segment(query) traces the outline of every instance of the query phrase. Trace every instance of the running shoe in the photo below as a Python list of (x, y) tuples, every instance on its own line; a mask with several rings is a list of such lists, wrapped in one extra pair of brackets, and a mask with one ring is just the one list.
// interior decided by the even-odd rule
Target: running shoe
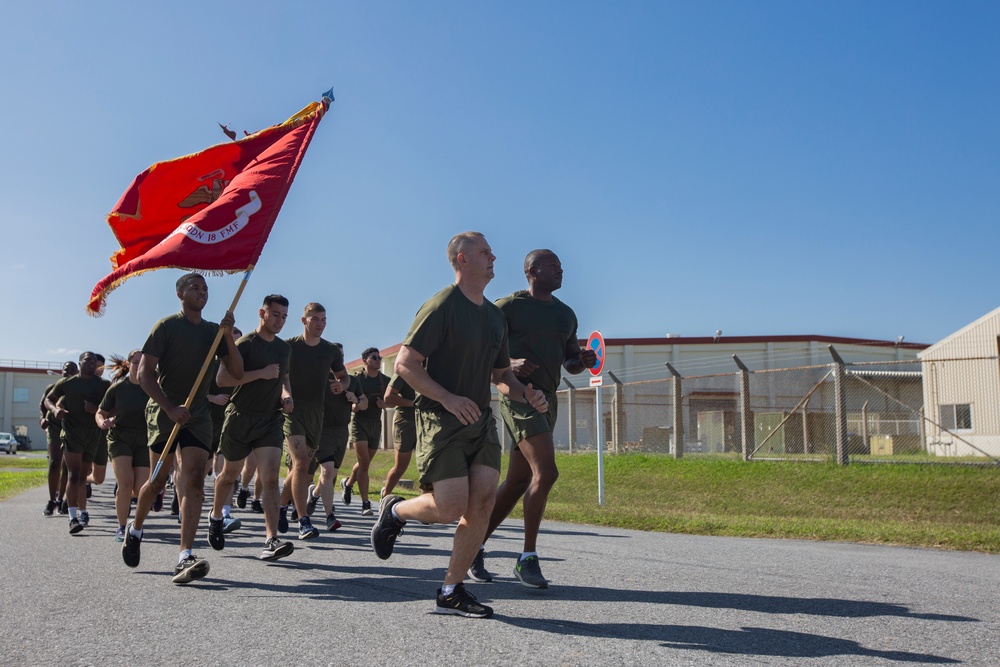
[(69, 521), (69, 534), (76, 534), (82, 531), (84, 528), (83, 524), (76, 518), (74, 518)]
[(290, 522), (296, 522), (300, 519), (297, 510), (297, 508), (293, 505), (290, 506), (291, 512), (289, 519)]
[(223, 550), (225, 546), (224, 527), (224, 520), (209, 516), (208, 540), (213, 549), (218, 550)]
[(172, 582), (176, 584), (186, 584), (198, 579), (202, 578), (207, 575), (210, 569), (209, 563), (205, 560), (197, 557), (192, 554), (181, 561), (175, 566)]
[(116, 531), (115, 536), (115, 542), (123, 542), (125, 538), (125, 534), (126, 528), (125, 526), (119, 526)]
[(382, 487), (380, 491), (380, 500), (385, 497), (386, 493), (386, 487)]
[(493, 614), (493, 609), (480, 603), (474, 595), (465, 590), (464, 584), (458, 583), (450, 596), (443, 596), (442, 589), (438, 588), (435, 613), (444, 614), (452, 614), (472, 618), (490, 618)]
[(333, 532), (337, 530), (342, 527), (342, 523), (336, 519), (335, 515), (331, 513), (327, 516), (326, 521), (326, 527), (329, 532)]
[(241, 509), (245, 509), (249, 495), (249, 490), (246, 488), (241, 486), (237, 494), (236, 503), (237, 507)]
[(372, 516), (373, 513), (370, 501), (364, 501), (362, 504), (362, 508), (361, 515), (366, 516)]
[(391, 556), (397, 536), (402, 533), (405, 522), (396, 519), (392, 514), (391, 510), (393, 506), (404, 500), (401, 496), (390, 495), (381, 503), (379, 515), (371, 531), (371, 545), (379, 558), (385, 560)]
[(303, 517), (299, 522), (299, 530), (298, 539), (302, 540), (311, 539), (319, 536), (319, 530), (312, 525), (309, 517)]
[(548, 582), (541, 574), (539, 562), (537, 556), (530, 556), (523, 559), (519, 559), (513, 570), (515, 576), (521, 584), (528, 588), (541, 589), (546, 589), (548, 586)]
[(287, 507), (279, 507), (278, 525), (277, 529), (279, 533), (287, 533), (289, 527), (289, 523), (287, 513)]
[(179, 516), (179, 500), (177, 495), (175, 491), (171, 504), (170, 511), (170, 516)]
[(251, 511), (254, 513), (263, 513), (263, 509), (262, 504), (260, 500), (256, 498), (254, 498), (251, 503)]
[(151, 509), (154, 512), (161, 512), (163, 505), (164, 491), (160, 491), (162, 492), (158, 493), (152, 504)]
[(316, 489), (315, 485), (310, 485), (308, 489), (307, 498), (307, 513), (311, 516), (315, 512), (316, 508), (319, 498), (314, 495), (315, 489)]
[(45, 507), (43, 511), (43, 516), (53, 516), (59, 504), (52, 500), (48, 500)]
[(86, 488), (85, 495), (86, 493), (86, 498), (89, 499), (92, 497), (92, 484), (90, 483), (86, 483)]
[(88, 511), (84, 510), (79, 513), (79, 522), (84, 528), (89, 526), (89, 515)]
[(347, 479), (343, 478), (341, 481), (342, 495), (343, 503), (346, 505), (350, 505), (351, 501), (351, 497), (353, 492), (353, 488), (347, 484)]
[(58, 512), (64, 515), (68, 514), (68, 503), (65, 498), (60, 501)]
[(275, 536), (267, 540), (264, 548), (259, 557), (260, 560), (269, 561), (274, 561), (289, 555), (294, 551), (294, 545), (290, 542), (283, 541), (279, 538)]
[(484, 562), (485, 556), (485, 550), (481, 547), (468, 571), (468, 576), (475, 581), (483, 583), (487, 583), (492, 582), (494, 575), (487, 570)]
[(227, 534), (236, 530), (240, 529), (242, 524), (240, 519), (229, 516), (224, 516), (222, 522), (223, 520), (223, 533)]
[(141, 551), (141, 536), (136, 536), (131, 533), (132, 524), (130, 524), (125, 532), (125, 538), (122, 548), (122, 554), (123, 560), (128, 567), (136, 568), (140, 563)]

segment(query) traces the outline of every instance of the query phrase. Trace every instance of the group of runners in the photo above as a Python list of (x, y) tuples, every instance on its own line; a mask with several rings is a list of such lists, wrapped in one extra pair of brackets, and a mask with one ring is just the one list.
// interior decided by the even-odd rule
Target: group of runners
[[(457, 524), (447, 570), (436, 600), (436, 612), (488, 618), (493, 611), (465, 589), (464, 580), (493, 581), (485, 562), (487, 540), (523, 497), (525, 546), (512, 571), (521, 585), (546, 589), (535, 544), (549, 493), (558, 476), (552, 439), (561, 369), (577, 374), (597, 362), (593, 351), (579, 349), (576, 314), (552, 294), (562, 286), (562, 266), (552, 250), (533, 250), (523, 262), (528, 287), (492, 303), (483, 295), (494, 274), (495, 256), (481, 232), (464, 232), (451, 239), (446, 252), (456, 280), (422, 305), (399, 351), (392, 378), (382, 373), (379, 349), (364, 349), (360, 372), (347, 374), (342, 346), (322, 338), (327, 324), (325, 307), (313, 301), (303, 308), (301, 336), (279, 338), (288, 318), (289, 300), (274, 293), (263, 298), (257, 328), (242, 336), (228, 311), (218, 325), (202, 318), (209, 288), (198, 273), (183, 274), (175, 285), (182, 309), (156, 323), (142, 348), (114, 360), (115, 382), (102, 379), (103, 360), (89, 351), (63, 367), (63, 378), (45, 390), (42, 421), (50, 436), (50, 497), (44, 513), (67, 512), (72, 534), (87, 527), (87, 481), (101, 483), (109, 453), (117, 482), (115, 503), (122, 557), (127, 567), (139, 566), (144, 525), (151, 511), (160, 509), (171, 477), (180, 525), (179, 554), (172, 581), (181, 585), (208, 575), (210, 563), (192, 552), (205, 498), (205, 481), (214, 469), (214, 495), (208, 519), (208, 542), (214, 550), (224, 550), (227, 534), (241, 527), (230, 506), (245, 507), (253, 487), (252, 510), (264, 513), (265, 533), (261, 560), (272, 561), (291, 555), (295, 545), (279, 537), (297, 520), (299, 540), (320, 535), (311, 518), (321, 502), (327, 531), (342, 527), (334, 511), (334, 487), (349, 441), (358, 460), (341, 483), (341, 501), (350, 504), (356, 484), (363, 515), (372, 515), (369, 472), (371, 459), (381, 442), (382, 410), (393, 406), (394, 465), (384, 483), (370, 541), (377, 556), (388, 559), (407, 522)], [(491, 384), (500, 392), (500, 415), (513, 442), (506, 479), (500, 484), (501, 448), (491, 404)], [(416, 452), (421, 494), (406, 500), (392, 493)], [(282, 485), (278, 479), (283, 451), (288, 473)]]

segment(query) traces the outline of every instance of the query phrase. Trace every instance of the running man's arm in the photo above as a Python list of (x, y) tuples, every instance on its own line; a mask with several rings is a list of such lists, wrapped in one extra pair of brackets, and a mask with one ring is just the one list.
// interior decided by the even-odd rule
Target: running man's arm
[(400, 408), (413, 408), (414, 404), (413, 400), (404, 397), (394, 388), (390, 386), (387, 389), (384, 396), (384, 403), (388, 406)]
[(541, 413), (547, 412), (548, 406), (547, 400), (542, 392), (533, 388), (532, 384), (523, 385), (516, 377), (511, 367), (492, 369), (492, 382), (501, 394), (513, 400), (529, 404)]
[(144, 352), (141, 358), (138, 372), (139, 384), (149, 397), (153, 399), (167, 414), (171, 420), (183, 426), (191, 416), (187, 407), (174, 405), (166, 396), (159, 385), (156, 370), (159, 357)]
[(469, 425), (478, 421), (481, 412), (477, 404), (469, 398), (452, 394), (430, 377), (423, 365), (425, 357), (413, 348), (405, 345), (400, 348), (395, 362), (394, 371), (402, 377), (415, 391), (424, 396), (439, 403), (459, 419), (462, 424)]
[(223, 358), (219, 368), (226, 367), (229, 375), (233, 380), (238, 380), (242, 379), (244, 372), (243, 360), (232, 335), (232, 328), (235, 324), (235, 320), (232, 312), (227, 311), (219, 326), (225, 330), (223, 336), (227, 349), (227, 353)]
[(582, 350), (574, 335), (567, 343), (565, 349), (563, 366), (570, 374), (578, 374), (586, 369), (594, 367), (597, 361), (596, 353), (592, 349)]
[(56, 419), (62, 419), (69, 413), (66, 409), (58, 405), (58, 401), (62, 396), (61, 386), (57, 383), (43, 399), (43, 403), (47, 409), (51, 412)]
[(282, 411), (286, 414), (293, 412), (294, 408), (294, 403), (291, 391), (289, 374), (287, 372), (282, 379), (281, 406)]
[(277, 363), (273, 363), (263, 368), (249, 371), (244, 371), (239, 379), (233, 377), (226, 365), (220, 365), (216, 378), (216, 384), (220, 387), (234, 387), (258, 380), (272, 380), (278, 378), (280, 371), (280, 365)]

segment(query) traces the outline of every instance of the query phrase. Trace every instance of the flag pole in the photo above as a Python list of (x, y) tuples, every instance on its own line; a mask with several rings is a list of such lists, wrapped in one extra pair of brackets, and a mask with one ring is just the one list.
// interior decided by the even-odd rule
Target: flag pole
[[(226, 331), (221, 325), (218, 330), (213, 343), (183, 406), (189, 410), (198, 388), (201, 384), (206, 373), (211, 364), (223, 335)], [(181, 428), (181, 424), (175, 423), (152, 474), (151, 480), (155, 480), (161, 468), (164, 461), (169, 454)], [(250, 265), (247, 269), (231, 304), (227, 312), (234, 312), (251, 274), (254, 269), (254, 265)]]

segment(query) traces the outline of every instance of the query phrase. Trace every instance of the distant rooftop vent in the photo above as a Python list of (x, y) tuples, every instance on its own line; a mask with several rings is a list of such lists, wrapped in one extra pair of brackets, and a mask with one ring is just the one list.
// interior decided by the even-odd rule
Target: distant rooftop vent
[(681, 336), (680, 334), (676, 333), (668, 333), (664, 336), (667, 338), (680, 338)]

